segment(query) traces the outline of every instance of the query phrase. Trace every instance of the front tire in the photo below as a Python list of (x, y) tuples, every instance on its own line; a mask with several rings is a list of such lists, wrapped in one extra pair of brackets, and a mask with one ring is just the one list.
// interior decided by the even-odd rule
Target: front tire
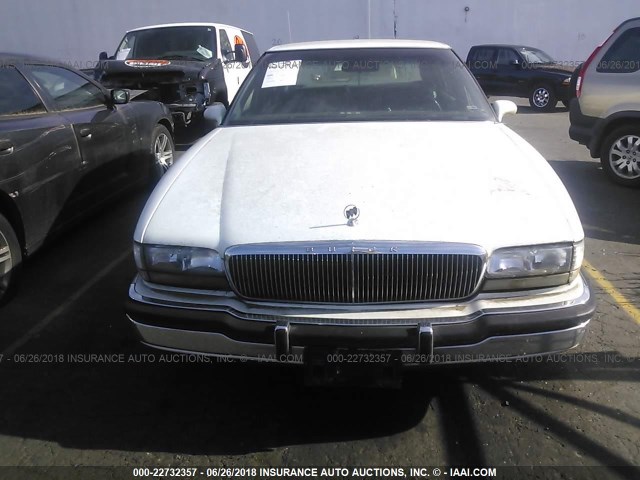
[(153, 163), (152, 168), (152, 178), (158, 181), (173, 164), (175, 156), (175, 145), (171, 134), (165, 126), (159, 124), (155, 127), (151, 136), (150, 151)]
[(621, 185), (638, 188), (640, 188), (640, 126), (627, 126), (615, 129), (606, 137), (603, 143), (601, 153), (601, 162), (603, 169), (610, 179)]
[(552, 88), (547, 85), (536, 85), (531, 91), (529, 97), (529, 101), (532, 108), (537, 111), (544, 112), (552, 111), (556, 106), (557, 102), (557, 98)]
[(0, 214), (0, 305), (5, 304), (15, 292), (22, 267), (22, 254), (20, 244), (16, 234), (12, 226), (6, 218)]

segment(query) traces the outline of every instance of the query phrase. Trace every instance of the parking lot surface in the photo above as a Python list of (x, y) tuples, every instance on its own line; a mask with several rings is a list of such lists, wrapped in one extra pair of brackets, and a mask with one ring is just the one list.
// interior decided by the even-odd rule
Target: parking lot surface
[(598, 309), (583, 344), (566, 355), (520, 362), (445, 367), (407, 375), (404, 389), (308, 388), (302, 384), (299, 370), (268, 365), (195, 361), (148, 349), (137, 342), (125, 318), (123, 304), (135, 267), (130, 253), (132, 233), (148, 192), (139, 192), (125, 198), (58, 238), (25, 265), (23, 284), (16, 298), (0, 312), (0, 465), (128, 465), (208, 465), (495, 465), (607, 466), (599, 478), (625, 478), (625, 474), (611, 466), (640, 466), (640, 192), (611, 184), (585, 148), (568, 139), (568, 111), (562, 108), (547, 114), (535, 114), (520, 100), (520, 114), (505, 121), (544, 155), (566, 185), (578, 209), (586, 234), (586, 270), (598, 295)]

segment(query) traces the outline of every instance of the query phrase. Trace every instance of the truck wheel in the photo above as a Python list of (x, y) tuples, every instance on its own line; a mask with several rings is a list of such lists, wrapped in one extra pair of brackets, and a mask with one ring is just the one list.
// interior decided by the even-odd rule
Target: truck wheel
[(547, 112), (553, 110), (557, 103), (556, 96), (552, 88), (546, 85), (537, 85), (530, 91), (529, 100), (531, 106), (534, 110)]
[(150, 150), (153, 162), (152, 177), (155, 180), (159, 180), (166, 171), (173, 165), (175, 154), (175, 148), (172, 136), (168, 129), (164, 126), (159, 124), (154, 129), (151, 137)]
[(6, 303), (13, 294), (15, 290), (22, 266), (22, 254), (20, 244), (14, 230), (9, 222), (4, 216), (0, 214), (0, 305)]
[(640, 187), (640, 126), (625, 126), (613, 130), (605, 139), (602, 146), (601, 155), (601, 162), (603, 169), (610, 178), (615, 182), (619, 184), (636, 188)]

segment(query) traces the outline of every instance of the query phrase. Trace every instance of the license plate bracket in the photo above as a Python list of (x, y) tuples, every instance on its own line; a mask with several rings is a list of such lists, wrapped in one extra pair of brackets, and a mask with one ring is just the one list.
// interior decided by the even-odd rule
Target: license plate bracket
[(402, 383), (400, 352), (391, 350), (375, 350), (344, 348), (317, 348), (307, 347), (304, 353), (305, 375), (305, 384), (315, 386), (363, 386), (393, 388), (399, 388)]

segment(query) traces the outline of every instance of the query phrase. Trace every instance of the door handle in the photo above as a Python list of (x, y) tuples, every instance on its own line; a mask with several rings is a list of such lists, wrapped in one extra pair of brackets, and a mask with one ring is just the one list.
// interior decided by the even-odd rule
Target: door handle
[(84, 138), (88, 138), (90, 139), (92, 135), (91, 129), (89, 128), (81, 128), (79, 132), (80, 136)]
[(9, 155), (13, 153), (14, 151), (14, 145), (9, 141), (0, 141), (0, 155)]

